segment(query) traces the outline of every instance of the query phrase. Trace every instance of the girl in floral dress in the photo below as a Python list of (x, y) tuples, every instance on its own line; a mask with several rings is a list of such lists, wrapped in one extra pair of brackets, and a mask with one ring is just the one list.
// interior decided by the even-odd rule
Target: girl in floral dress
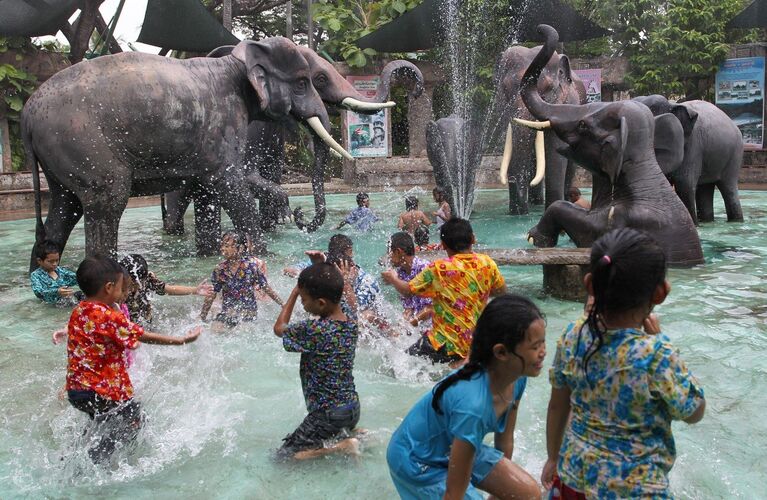
[(647, 235), (635, 230), (624, 228), (607, 233), (598, 240), (591, 249), (590, 271), (583, 280), (594, 303), (587, 308), (588, 316), (570, 325), (559, 340), (550, 377), (552, 388), (547, 420), (547, 459), (541, 479), (553, 499), (615, 498), (670, 498), (668, 474), (673, 465), (676, 454), (671, 428), (672, 419), (694, 424), (702, 419), (705, 409), (703, 390), (667, 337), (660, 332), (659, 322), (651, 312), (654, 306), (663, 302), (671, 289), (666, 278), (666, 260), (662, 249)]

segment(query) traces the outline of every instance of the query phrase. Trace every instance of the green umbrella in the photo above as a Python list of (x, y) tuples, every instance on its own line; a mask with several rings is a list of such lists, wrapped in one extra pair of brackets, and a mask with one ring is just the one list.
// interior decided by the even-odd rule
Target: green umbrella
[(237, 44), (240, 40), (227, 30), (223, 26), (204, 6), (199, 0), (148, 0), (144, 22), (137, 41), (159, 47), (192, 52), (208, 52), (219, 46)]
[(0, 36), (25, 36), (30, 37), (34, 36), (55, 35), (79, 7), (79, 0), (0, 0)]
[(767, 1), (763, 0), (756, 0), (726, 24), (727, 29), (741, 28), (767, 28)]
[[(408, 52), (427, 49), (440, 45), (446, 38), (448, 18), (448, 0), (425, 0), (424, 2), (373, 32), (357, 40), (356, 44), (361, 48), (372, 48), (380, 52)], [(560, 41), (572, 41), (606, 36), (609, 32), (595, 24), (559, 0), (510, 0), (509, 8), (514, 10), (521, 19), (517, 28), (516, 41), (538, 41), (540, 37), (536, 30), (537, 24), (548, 24), (554, 26), (560, 34)], [(498, 26), (504, 29), (511, 30), (512, 26)]]

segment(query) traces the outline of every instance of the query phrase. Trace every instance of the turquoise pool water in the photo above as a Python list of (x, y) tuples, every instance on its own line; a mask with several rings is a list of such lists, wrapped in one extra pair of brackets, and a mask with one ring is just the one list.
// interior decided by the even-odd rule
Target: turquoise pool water
[[(298, 355), (284, 352), (271, 330), (278, 306), (264, 302), (258, 322), (224, 335), (205, 334), (197, 343), (183, 347), (141, 346), (131, 373), (138, 397), (149, 416), (137, 449), (120, 457), (113, 470), (96, 469), (89, 463), (81, 436), (87, 418), (57, 397), (65, 379), (65, 347), (52, 345), (49, 333), (65, 324), (70, 311), (41, 305), (29, 291), (26, 269), (34, 233), (34, 220), (0, 223), (0, 491), (0, 498), (74, 498), (88, 496), (147, 498), (396, 498), (385, 463), (385, 448), (390, 435), (411, 406), (442, 372), (401, 352), (415, 338), (363, 341), (358, 350), (355, 375), (362, 402), (361, 426), (369, 430), (360, 459), (333, 458), (302, 464), (278, 464), (270, 454), (306, 415), (298, 375)], [(726, 224), (721, 201), (717, 206), (717, 222), (700, 226), (706, 259), (705, 267), (669, 272), (673, 288), (669, 300), (657, 309), (667, 333), (704, 386), (708, 402), (706, 418), (698, 425), (673, 424), (679, 456), (671, 475), (672, 490), (680, 498), (757, 498), (767, 482), (767, 283), (767, 192), (741, 192), (746, 220), (743, 224)], [(158, 276), (173, 284), (194, 284), (207, 277), (219, 258), (195, 258), (193, 235), (173, 237), (162, 234), (159, 207), (128, 210), (122, 218), (119, 251), (143, 253)], [(311, 236), (286, 225), (270, 236), (269, 277), (277, 292), (286, 298), (294, 282), (279, 274), (282, 267), (301, 259), (303, 249), (324, 248), (334, 226), (354, 204), (354, 195), (329, 196), (328, 224)], [(549, 387), (545, 375), (529, 382), (517, 425), (515, 460), (538, 478), (545, 456), (545, 416)], [(489, 247), (526, 247), (525, 232), (541, 216), (508, 217), (505, 191), (481, 191), (472, 220), (480, 243)], [(547, 298), (541, 292), (541, 269), (536, 267), (502, 267), (511, 289), (534, 297), (546, 314), (550, 365), (556, 339), (566, 324), (578, 315), (581, 305)], [(360, 235), (344, 230), (354, 238), (356, 259), (368, 272), (381, 272), (377, 263), (403, 206), (402, 193), (373, 193), (370, 206), (384, 219), (372, 234)], [(155, 297), (159, 331), (178, 333), (195, 324), (202, 300), (195, 297)], [(76, 227), (62, 263), (75, 269), (83, 253), (83, 229)], [(386, 290), (392, 319), (398, 315), (394, 294)], [(309, 197), (292, 198), (292, 205), (312, 206)], [(420, 192), (422, 204), (431, 209), (430, 195)]]

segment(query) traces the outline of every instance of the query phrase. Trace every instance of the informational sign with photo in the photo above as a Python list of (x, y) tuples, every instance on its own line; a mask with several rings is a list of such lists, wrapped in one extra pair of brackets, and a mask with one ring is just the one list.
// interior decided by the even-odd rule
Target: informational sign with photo
[[(344, 136), (346, 141), (346, 148), (353, 157), (385, 157), (390, 155), (390, 140), (389, 109), (369, 115), (346, 111)], [(347, 79), (362, 96), (375, 99), (381, 79), (377, 76), (348, 76)]]
[(715, 101), (717, 106), (729, 116), (742, 132), (744, 145), (744, 149), (761, 149), (763, 144), (764, 102), (764, 89), (765, 57), (750, 57), (746, 58), (727, 59), (720, 66), (717, 73), (715, 84), (716, 94)]
[(587, 103), (596, 102), (601, 102), (601, 93), (602, 71), (601, 67), (594, 69), (590, 69), (574, 70), (574, 73), (583, 81), (586, 91), (587, 99)]

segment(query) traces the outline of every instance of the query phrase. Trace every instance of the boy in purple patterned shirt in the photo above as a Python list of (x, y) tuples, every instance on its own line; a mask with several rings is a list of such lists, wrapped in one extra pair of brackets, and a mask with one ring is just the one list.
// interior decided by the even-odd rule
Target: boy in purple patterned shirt
[[(421, 272), (430, 262), (415, 255), (415, 246), (412, 236), (406, 232), (398, 232), (391, 236), (389, 248), (389, 257), (391, 265), (396, 269), (398, 278), (408, 282)], [(406, 320), (414, 322), (416, 327), (423, 318), (422, 314), (429, 318), (432, 304), (432, 299), (415, 295), (401, 296), (400, 298)]]
[[(354, 384), (353, 369), (358, 333), (355, 318), (346, 316), (339, 305), (343, 295), (353, 315), (356, 315), (356, 301), (353, 285), (357, 272), (355, 266), (342, 262), (337, 266), (325, 263), (314, 264), (301, 271), (297, 283), (276, 321), (273, 332), (282, 339), (284, 350), (291, 352), (301, 352), (300, 377), (308, 414), (296, 430), (283, 439), (280, 455), (291, 455), (297, 459), (309, 459), (332, 453), (358, 454), (358, 440), (350, 435), (359, 420), (360, 412), (359, 398)], [(315, 317), (288, 324), (299, 295), (304, 309)]]

